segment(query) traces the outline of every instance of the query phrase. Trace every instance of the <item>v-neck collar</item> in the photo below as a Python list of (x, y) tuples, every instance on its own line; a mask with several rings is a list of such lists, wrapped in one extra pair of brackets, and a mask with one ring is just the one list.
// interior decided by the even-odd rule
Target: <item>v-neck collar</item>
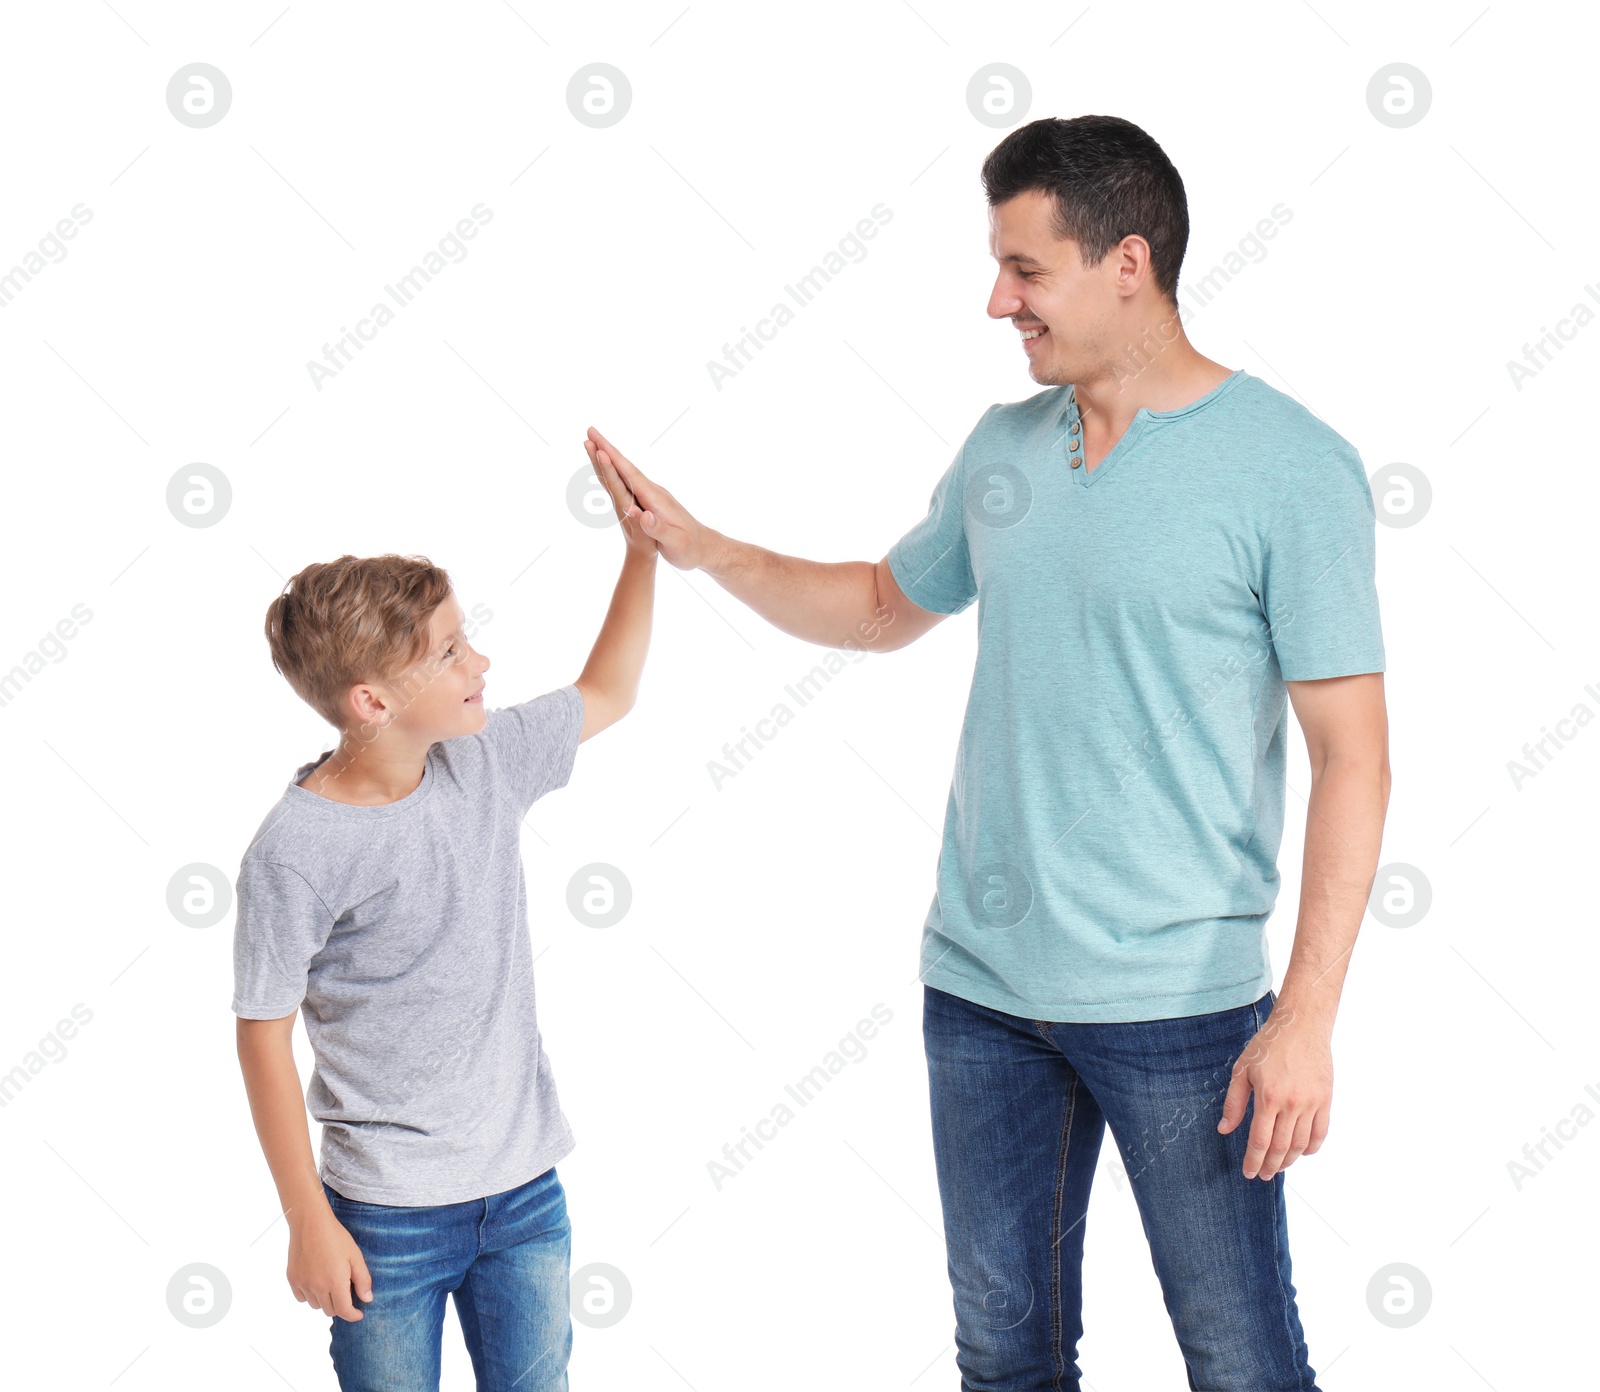
[[(1091, 469), (1081, 460), (1084, 452), (1082, 423), (1077, 404), (1075, 386), (1066, 387), (1066, 405), (1060, 420), (1062, 431), (1061, 448), (1071, 480), (1075, 485), (1087, 487), (1097, 482), (1131, 452), (1149, 423), (1170, 421), (1205, 408), (1230, 391), (1247, 375), (1244, 369), (1237, 369), (1213, 388), (1193, 401), (1172, 410), (1156, 412), (1140, 406), (1127, 428), (1104, 457)], [(1081, 461), (1074, 466), (1073, 459)]]

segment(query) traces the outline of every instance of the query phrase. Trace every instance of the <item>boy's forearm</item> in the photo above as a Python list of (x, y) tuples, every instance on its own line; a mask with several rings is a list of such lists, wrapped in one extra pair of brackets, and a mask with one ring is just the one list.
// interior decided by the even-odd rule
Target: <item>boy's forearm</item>
[(629, 549), (625, 554), (623, 566), (605, 619), (578, 683), (587, 689), (602, 693), (621, 713), (634, 705), (651, 637), (657, 564), (655, 554), (645, 554)]
[(328, 1207), (312, 1149), (300, 1081), (288, 1036), (252, 1040), (245, 1022), (241, 1021), (239, 1056), (255, 1128), (278, 1193), (280, 1204), (291, 1226)]
[(884, 620), (878, 611), (875, 565), (868, 561), (820, 562), (781, 554), (712, 532), (707, 557), (700, 567), (727, 591), (779, 629), (802, 640), (829, 647), (872, 647)]

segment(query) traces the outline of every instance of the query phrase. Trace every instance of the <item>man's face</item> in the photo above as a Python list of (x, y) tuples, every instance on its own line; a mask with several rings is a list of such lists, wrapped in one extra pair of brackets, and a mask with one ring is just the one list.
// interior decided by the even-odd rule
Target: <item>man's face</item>
[(1013, 320), (1022, 336), (1031, 378), (1044, 385), (1065, 385), (1094, 378), (1103, 356), (1102, 344), (1112, 329), (1118, 305), (1113, 254), (1094, 267), (1084, 267), (1076, 241), (1059, 239), (1052, 229), (1055, 202), (1047, 192), (1027, 191), (989, 209), (990, 251), (1000, 265), (986, 312), (993, 318)]
[(431, 743), (480, 732), (485, 728), (484, 675), (490, 664), (487, 657), (475, 651), (464, 635), (466, 618), (452, 591), (431, 615), (427, 650), (407, 671), (387, 682), (370, 684), (393, 714), (394, 726)]

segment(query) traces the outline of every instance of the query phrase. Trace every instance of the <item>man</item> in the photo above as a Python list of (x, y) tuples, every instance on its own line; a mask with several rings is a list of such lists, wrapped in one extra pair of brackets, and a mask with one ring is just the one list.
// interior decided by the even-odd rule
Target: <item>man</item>
[[(1371, 492), (1356, 449), (1286, 395), (1199, 354), (1180, 325), (1175, 292), (1189, 228), (1182, 180), (1160, 147), (1136, 125), (1113, 117), (1034, 121), (1007, 136), (982, 167), (997, 276), (987, 313), (1016, 324), (1038, 395), (987, 410), (934, 490), (928, 514), (876, 563), (821, 564), (772, 553), (709, 529), (593, 430), (588, 448), (614, 461), (649, 534), (672, 565), (700, 569), (782, 630), (812, 642), (894, 650), (978, 600), (979, 646), (923, 945), (924, 1033), (963, 1390), (1077, 1389), (1084, 1219), (1103, 1131), (1109, 1122), (1128, 1174), (1193, 1390), (1256, 1392), (1315, 1388), (1291, 1284), (1282, 1172), (1326, 1137), (1332, 1086), (1330, 1038), (1343, 979), (1375, 871), (1389, 784)], [(1285, 794), (1286, 697), (1304, 732), (1312, 771), (1298, 923), (1281, 994), (1273, 995), (1263, 929), (1275, 902)]]

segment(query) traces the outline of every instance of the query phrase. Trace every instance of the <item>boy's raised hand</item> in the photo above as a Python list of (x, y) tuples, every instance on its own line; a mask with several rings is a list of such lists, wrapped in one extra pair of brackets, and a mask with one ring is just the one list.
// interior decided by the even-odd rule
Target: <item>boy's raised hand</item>
[(600, 471), (603, 463), (615, 475), (628, 500), (618, 514), (627, 517), (625, 508), (631, 507), (644, 536), (652, 540), (664, 557), (677, 569), (695, 569), (704, 562), (713, 533), (701, 524), (663, 487), (648, 478), (595, 428), (589, 427), (585, 447), (596, 462), (596, 474), (606, 482)]
[(635, 498), (619, 474), (607, 452), (598, 448), (592, 440), (585, 439), (584, 444), (596, 477), (608, 493), (620, 522), (628, 548), (632, 551), (653, 556), (657, 553), (657, 545), (642, 529), (642, 512)]

